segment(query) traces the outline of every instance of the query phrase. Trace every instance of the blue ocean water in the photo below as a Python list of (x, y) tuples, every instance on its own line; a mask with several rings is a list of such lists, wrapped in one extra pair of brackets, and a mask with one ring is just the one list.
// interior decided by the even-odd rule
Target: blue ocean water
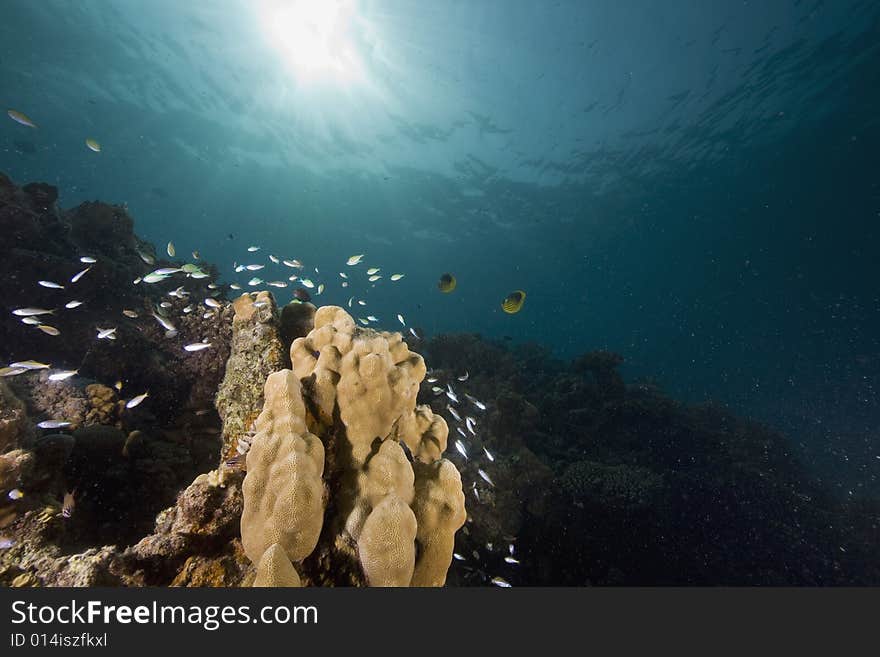
[[(880, 228), (880, 182), (876, 160), (880, 138), (880, 6), (870, 0), (731, 2), (725, 0), (653, 2), (428, 2), (127, 1), (83, 3), (7, 1), (0, 26), (0, 95), (5, 109), (20, 110), (40, 126), (36, 131), (6, 118), (0, 125), (0, 169), (19, 184), (43, 180), (58, 187), (63, 208), (91, 199), (127, 204), (139, 236), (219, 264), (224, 280), (245, 286), (254, 272), (234, 273), (234, 263), (266, 262), (266, 254), (302, 260), (313, 282), (327, 286), (319, 302), (344, 305), (354, 294), (390, 329), (398, 312), (428, 335), (470, 331), (516, 343), (535, 341), (564, 359), (600, 347), (623, 354), (627, 378), (649, 377), (680, 400), (716, 400), (785, 432), (809, 454), (843, 496), (880, 491), (880, 407), (876, 382), (880, 369)], [(515, 288), (527, 291), (524, 309), (514, 316), (501, 312), (500, 301)], [(366, 253), (358, 280), (340, 287), (347, 257)], [(447, 271), (459, 281), (454, 294), (439, 294), (436, 280)], [(370, 286), (362, 268), (379, 266), (385, 278)], [(101, 142), (100, 154), (85, 148), (86, 137)]]

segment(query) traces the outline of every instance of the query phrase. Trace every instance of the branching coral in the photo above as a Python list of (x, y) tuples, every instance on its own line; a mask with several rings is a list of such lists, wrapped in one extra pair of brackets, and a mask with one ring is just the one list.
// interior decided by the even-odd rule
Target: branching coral
[(316, 310), (313, 330), (291, 344), (292, 369), (273, 373), (266, 379), (264, 408), (256, 423), (257, 431), (248, 454), (241, 528), (245, 553), (258, 567), (257, 585), (294, 581), (286, 564), (307, 583), (388, 586), (443, 586), (452, 556), (454, 536), (466, 519), (460, 474), (451, 462), (442, 459), (448, 433), (445, 421), (425, 406), (416, 407), (416, 395), (426, 370), (423, 358), (409, 350), (399, 334), (360, 329), (343, 309), (331, 306)]

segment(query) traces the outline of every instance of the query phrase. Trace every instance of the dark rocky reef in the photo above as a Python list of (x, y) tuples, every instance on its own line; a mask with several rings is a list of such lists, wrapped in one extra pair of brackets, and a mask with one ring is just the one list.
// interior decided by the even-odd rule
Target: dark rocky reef
[[(452, 453), (467, 485), (480, 495), (469, 495), (466, 531), (457, 535), (456, 551), (466, 559), (453, 564), (450, 583), (484, 583), (498, 574), (515, 584), (588, 585), (859, 585), (880, 583), (880, 503), (871, 500), (843, 501), (836, 499), (809, 473), (787, 437), (711, 404), (688, 406), (675, 401), (650, 384), (626, 384), (617, 369), (623, 360), (616, 354), (592, 351), (565, 365), (533, 345), (511, 348), (470, 335), (440, 335), (422, 349), (441, 387), (450, 382), (488, 405), (485, 413), (463, 403), (478, 422), (477, 436), (465, 442), (486, 446), (495, 456), (494, 464), (478, 459), (493, 475), (494, 488), (475, 475), (474, 453), (468, 462)], [(444, 410), (448, 399), (425, 382), (418, 398), (448, 418), (452, 443), (459, 425)], [(511, 541), (520, 564), (505, 563)], [(466, 371), (470, 374), (466, 384), (455, 380)]]
[[(157, 257), (154, 247), (133, 234), (134, 223), (124, 207), (90, 201), (65, 212), (56, 206), (57, 190), (46, 184), (30, 184), (20, 188), (0, 173), (0, 327), (0, 361), (36, 360), (51, 364), (53, 370), (36, 370), (0, 379), (0, 493), (0, 537), (14, 541), (14, 547), (0, 551), (0, 583), (123, 582), (122, 571), (111, 577), (103, 566), (79, 579), (65, 572), (67, 560), (82, 566), (109, 559), (153, 530), (157, 513), (169, 506), (196, 476), (217, 466), (221, 427), (213, 402), (229, 356), (232, 311), (215, 285), (216, 269), (204, 262), (197, 265), (207, 276), (197, 278), (180, 274), (155, 284), (134, 281), (159, 267), (180, 267), (184, 264)], [(25, 323), (11, 311), (25, 306), (54, 310), (42, 318), (61, 333), (53, 336)], [(66, 520), (59, 513), (64, 494), (75, 490), (76, 511)], [(38, 558), (60, 560), (42, 573), (21, 566)], [(57, 430), (35, 428), (38, 421), (61, 418), (72, 424)], [(79, 370), (75, 377), (62, 381), (49, 381), (49, 372), (61, 369)], [(206, 339), (212, 348), (197, 352), (186, 352), (182, 345)], [(152, 314), (157, 312), (174, 323), (177, 330), (168, 334)], [(115, 340), (97, 339), (96, 327), (116, 328)], [(125, 401), (147, 391), (149, 399), (134, 408), (126, 408)], [(223, 308), (213, 310), (200, 305), (207, 296), (219, 299)], [(64, 289), (40, 287), (39, 280), (58, 282)], [(9, 492), (19, 488), (24, 497), (10, 501)], [(74, 284), (70, 278), (87, 267), (91, 268)], [(64, 305), (74, 299), (83, 304), (70, 310)], [(97, 261), (91, 264), (79, 261), (84, 255)]]

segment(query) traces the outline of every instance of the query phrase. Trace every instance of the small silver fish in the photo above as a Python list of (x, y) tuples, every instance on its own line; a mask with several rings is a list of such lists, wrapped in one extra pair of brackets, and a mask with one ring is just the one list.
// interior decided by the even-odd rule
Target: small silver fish
[(273, 281), (268, 283), (269, 286), (271, 286), (279, 288), (286, 288), (288, 285), (288, 283), (284, 281)]
[(489, 451), (487, 448), (483, 447), (483, 450), (486, 456), (490, 462), (494, 462), (494, 457)]
[(470, 401), (479, 409), (485, 411), (486, 409), (486, 405), (470, 395), (465, 393), (466, 398)]
[(446, 408), (456, 421), (461, 421), (461, 417), (458, 413), (451, 405), (447, 404)]
[(258, 271), (264, 268), (265, 266), (266, 265), (258, 264), (250, 264), (245, 267), (248, 271)]
[(174, 245), (173, 242), (169, 241), (166, 248), (166, 251), (169, 257), (174, 257), (176, 254), (176, 250)]
[(142, 277), (138, 277), (131, 282), (135, 285), (141, 284), (140, 283), (144, 280), (143, 279)]
[(369, 321), (363, 318), (357, 318), (359, 322), (365, 326), (369, 325)]
[(348, 266), (352, 266), (356, 265), (360, 263), (365, 254), (354, 255), (349, 257), (346, 263)]
[(270, 261), (274, 263), (275, 264), (279, 264), (280, 262), (279, 258), (278, 258), (275, 256), (270, 254), (268, 257), (269, 257)]
[(204, 320), (205, 319), (209, 319), (213, 317), (214, 317), (214, 313), (212, 311), (208, 311), (202, 314)]
[(248, 281), (248, 285), (251, 286), (255, 286), (260, 284), (264, 281), (262, 279), (255, 277)]
[(41, 320), (37, 317), (25, 317), (21, 319), (22, 323), (33, 326), (37, 326), (41, 324)]
[(375, 282), (382, 278), (382, 276), (380, 275), (371, 275), (373, 276), (369, 276), (368, 280), (371, 282)]
[(234, 283), (229, 285), (230, 288), (237, 291), (241, 290), (243, 288), (239, 285)]
[(0, 377), (11, 377), (19, 375), (29, 371), (24, 368), (18, 368), (4, 367), (0, 369)]
[(70, 280), (71, 283), (77, 283), (92, 267), (90, 266), (85, 269), (79, 272), (73, 276)]
[(436, 394), (440, 394), (444, 392), (444, 388), (437, 386), (432, 386), (432, 391)]
[(466, 559), (464, 556), (454, 551), (453, 556), (454, 558), (459, 561), (465, 561)]
[(316, 294), (320, 295), (321, 294), (322, 294), (325, 288), (325, 284), (321, 283), (317, 286)]
[(213, 298), (209, 297), (204, 299), (204, 304), (211, 308), (222, 308), (222, 303)]
[(467, 435), (464, 430), (460, 427), (456, 427), (457, 432), (464, 438), (467, 438)]
[(349, 278), (346, 276), (348, 275), (343, 272), (339, 272), (340, 277), (344, 279), (345, 279)]
[(136, 311), (128, 309), (124, 309), (122, 312), (124, 316), (128, 317), (129, 318), (136, 318), (138, 317), (138, 313)]
[(74, 309), (78, 307), (83, 304), (83, 301), (74, 300), (65, 304), (65, 308), (68, 309)]
[(200, 342), (189, 344), (184, 346), (184, 350), (190, 352), (196, 352), (210, 347), (213, 345), (209, 342)]
[(68, 370), (66, 371), (60, 371), (52, 374), (47, 378), (51, 381), (62, 381), (74, 376), (78, 373), (78, 370)]
[(41, 280), (37, 283), (43, 287), (53, 289), (64, 289), (64, 286), (54, 282), (45, 280)]
[(175, 325), (169, 320), (154, 312), (153, 311), (152, 315), (159, 323), (163, 328), (169, 331), (176, 330)]
[(466, 459), (469, 459), (468, 454), (463, 442), (460, 440), (456, 440), (455, 443), (456, 450)]
[(234, 270), (236, 273), (240, 273), (244, 271), (245, 269), (245, 265), (239, 265), (235, 266)]
[(499, 587), (508, 588), (512, 586), (509, 582), (502, 577), (496, 576), (491, 579), (491, 583)]
[(366, 306), (367, 304), (367, 302), (363, 300), (359, 300), (357, 301), (358, 305), (362, 306)]
[(404, 274), (396, 273), (398, 274), (392, 274), (390, 278), (391, 281), (398, 281), (404, 277)]
[(141, 403), (148, 397), (149, 393), (146, 392), (133, 398), (129, 400), (126, 404), (126, 408), (130, 409), (136, 407)]
[(428, 383), (435, 383), (439, 380), (435, 377), (429, 377), (426, 379)]
[(452, 388), (451, 385), (447, 384), (447, 388), (446, 395), (453, 403), (458, 403), (459, 401), (458, 397), (457, 397)]
[(464, 375), (457, 377), (458, 379), (458, 381), (462, 382), (467, 381), (469, 377), (469, 373), (466, 371)]
[(61, 420), (47, 420), (41, 422), (37, 424), (37, 427), (43, 429), (57, 429), (66, 427), (71, 426), (72, 422)]
[(173, 306), (170, 302), (164, 301), (159, 304), (159, 307), (166, 310), (172, 308)]
[(182, 269), (170, 267), (160, 268), (155, 270), (150, 274), (161, 276), (168, 276), (183, 271)]
[(309, 279), (305, 278), (300, 281), (304, 287), (309, 288), (315, 288), (315, 284)]
[(252, 253), (255, 252), (259, 251), (261, 247), (259, 246), (249, 246), (247, 249), (247, 251)]
[(35, 327), (46, 334), (52, 336), (56, 336), (60, 335), (60, 330), (55, 327), (48, 325), (40, 324)]
[(155, 258), (151, 255), (138, 249), (137, 248), (137, 252), (139, 256), (145, 264), (151, 265), (155, 264)]
[(39, 308), (27, 307), (13, 310), (12, 314), (23, 317), (30, 316), (34, 316), (46, 314), (52, 314), (56, 311)]
[(8, 496), (9, 499), (15, 501), (20, 499), (24, 497), (24, 493), (20, 489), (16, 488), (9, 491)]
[(494, 483), (487, 473), (481, 469), (478, 469), (478, 473), (480, 477), (484, 479), (490, 486), (494, 487), (495, 485)]
[(467, 429), (472, 435), (476, 436), (475, 427), (475, 421), (472, 417), (468, 416), (465, 421)]
[(143, 282), (150, 284), (158, 283), (167, 279), (169, 275), (163, 275), (154, 273), (150, 273), (142, 278)]
[(371, 322), (377, 322), (379, 321), (378, 318), (372, 315), (370, 315), (366, 318)]
[(80, 257), (80, 262), (84, 264), (94, 264), (98, 261), (94, 258), (89, 256), (82, 256), (84, 257)]
[(520, 564), (520, 561), (515, 558), (511, 556), (509, 556), (504, 558), (504, 562), (511, 564)]
[(404, 317), (400, 314), (398, 314), (397, 317), (398, 321), (404, 326), (406, 325), (405, 322)]
[(17, 361), (9, 364), (9, 367), (14, 368), (23, 368), (27, 370), (48, 369), (50, 365), (42, 362), (31, 360), (25, 361)]
[(289, 267), (294, 268), (302, 269), (303, 267), (302, 263), (296, 259), (292, 259), (290, 260), (283, 260), (283, 264)]
[(366, 270), (368, 271), (366, 272), (368, 275), (372, 275), (377, 274), (380, 270), (380, 268), (371, 268)]
[(104, 329), (100, 327), (96, 328), (97, 332), (97, 339), (116, 339), (115, 333), (117, 329), (116, 328)]

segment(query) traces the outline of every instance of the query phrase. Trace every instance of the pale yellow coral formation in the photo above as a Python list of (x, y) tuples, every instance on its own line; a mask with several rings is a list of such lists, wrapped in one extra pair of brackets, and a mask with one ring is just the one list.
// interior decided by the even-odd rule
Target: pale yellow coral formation
[(415, 540), (417, 532), (417, 521), (412, 509), (398, 497), (391, 495), (382, 500), (371, 512), (364, 525), (357, 543), (359, 558), (367, 580), (371, 586), (409, 586), (415, 566)]
[(305, 412), (300, 383), (291, 370), (284, 370), (269, 375), (264, 388), (265, 406), (256, 423), (257, 431), (247, 456), (247, 475), (243, 481), (244, 507), (241, 523), (244, 552), (256, 564), (271, 545), (280, 544), (290, 561), (299, 561), (311, 553), (317, 543), (323, 521), (323, 486), (324, 448), (319, 438), (308, 431), (305, 421)]
[(298, 574), (287, 556), (283, 547), (277, 543), (272, 545), (263, 553), (256, 570), (256, 575), (252, 587), (301, 587), (301, 581)]
[(419, 546), (419, 558), (412, 581), (412, 586), (442, 586), (445, 582), (454, 547), (454, 534), (463, 524), (466, 518), (465, 503), (460, 474), (452, 462), (444, 459), (431, 464), (416, 464), (416, 488), (413, 509), (418, 523), (417, 542)]
[[(247, 462), (248, 473), (244, 483), (245, 512), (242, 519), (242, 542), (252, 563), (261, 563), (276, 542), (293, 568), (311, 582), (366, 583), (375, 586), (442, 586), (451, 561), (454, 536), (465, 520), (464, 496), (458, 471), (450, 461), (441, 460), (448, 436), (447, 423), (425, 406), (416, 407), (416, 396), (427, 369), (421, 356), (410, 351), (400, 334), (360, 328), (342, 308), (330, 306), (316, 310), (313, 330), (291, 344), (292, 371), (284, 370), (270, 376), (266, 383), (265, 404)], [(325, 455), (327, 472), (323, 476), (331, 502), (326, 509), (319, 492)], [(406, 444), (416, 461), (412, 464), (401, 444)]]

